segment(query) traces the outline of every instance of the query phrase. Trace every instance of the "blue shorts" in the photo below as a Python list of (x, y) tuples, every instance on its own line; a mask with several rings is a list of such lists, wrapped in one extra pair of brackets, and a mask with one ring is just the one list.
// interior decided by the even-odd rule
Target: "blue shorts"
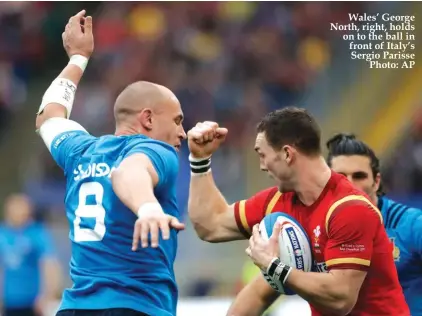
[(80, 310), (76, 309), (66, 310), (62, 310), (57, 313), (56, 316), (151, 316), (131, 309), (119, 308), (114, 308), (112, 309), (90, 310)]

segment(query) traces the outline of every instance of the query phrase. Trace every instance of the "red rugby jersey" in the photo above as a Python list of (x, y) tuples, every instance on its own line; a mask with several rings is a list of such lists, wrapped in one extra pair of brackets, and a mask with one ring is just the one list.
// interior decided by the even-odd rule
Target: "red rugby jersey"
[[(246, 236), (250, 236), (251, 228), (260, 222), (265, 215), (275, 212), (284, 212), (296, 218), (303, 226), (311, 240), (312, 251), (315, 265), (319, 272), (327, 272), (333, 269), (354, 269), (367, 271), (367, 275), (361, 287), (357, 302), (350, 315), (355, 316), (381, 315), (388, 316), (406, 316), (410, 315), (398, 278), (392, 254), (392, 247), (382, 223), (382, 216), (377, 207), (372, 204), (367, 196), (356, 188), (342, 175), (332, 172), (332, 176), (318, 199), (310, 206), (303, 205), (296, 197), (294, 193), (281, 194), (275, 187), (262, 191), (247, 200), (240, 201), (235, 203), (235, 217), (239, 228)], [(330, 315), (321, 313), (311, 306), (313, 316)]]

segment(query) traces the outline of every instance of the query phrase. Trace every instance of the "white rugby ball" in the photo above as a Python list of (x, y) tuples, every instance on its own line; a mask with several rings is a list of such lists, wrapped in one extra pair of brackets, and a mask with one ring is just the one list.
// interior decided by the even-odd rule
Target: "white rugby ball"
[[(274, 225), (278, 222), (282, 225), (279, 238), (280, 260), (285, 264), (299, 270), (306, 272), (311, 272), (313, 261), (312, 257), (311, 246), (308, 236), (302, 226), (294, 218), (284, 213), (278, 212), (267, 215), (260, 223), (259, 228), (260, 233), (263, 238), (268, 240), (271, 236), (273, 231)], [(280, 281), (273, 281), (264, 271), (263, 273), (265, 278), (270, 285), (277, 291), (286, 295), (296, 295), (293, 291), (284, 286)]]

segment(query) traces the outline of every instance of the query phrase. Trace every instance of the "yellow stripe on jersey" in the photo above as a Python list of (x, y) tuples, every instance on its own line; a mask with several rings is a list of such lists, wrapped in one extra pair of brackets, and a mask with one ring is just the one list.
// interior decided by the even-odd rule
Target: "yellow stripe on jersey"
[(363, 259), (359, 258), (339, 258), (335, 259), (327, 260), (326, 263), (327, 267), (330, 266), (340, 264), (357, 264), (366, 266), (370, 266), (370, 260)]
[(283, 194), (278, 191), (277, 191), (272, 198), (269, 203), (266, 209), (265, 215), (271, 214), (277, 202), (281, 196)]
[(327, 234), (328, 236), (328, 226), (330, 218), (333, 213), (336, 209), (337, 207), (346, 202), (353, 201), (353, 200), (358, 201), (363, 201), (367, 203), (370, 207), (374, 209), (374, 210), (378, 215), (380, 217), (381, 223), (383, 222), (381, 213), (379, 210), (370, 200), (363, 196), (357, 195), (348, 195), (350, 196), (346, 196), (339, 200), (334, 203), (330, 208), (327, 213), (325, 222), (325, 226)]
[(243, 200), (239, 202), (239, 215), (243, 228), (248, 232), (250, 232), (250, 227), (249, 227), (246, 215), (246, 200)]

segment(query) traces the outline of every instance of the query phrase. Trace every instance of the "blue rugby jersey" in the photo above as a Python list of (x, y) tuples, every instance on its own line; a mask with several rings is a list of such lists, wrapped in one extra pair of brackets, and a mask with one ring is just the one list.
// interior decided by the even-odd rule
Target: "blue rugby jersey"
[(71, 130), (60, 134), (51, 143), (50, 150), (54, 159), (65, 172), (67, 183), (65, 202), (66, 212), (70, 227), (69, 237), (72, 244), (72, 255), (70, 265), (70, 274), (74, 285), (64, 292), (60, 309), (94, 309), (127, 308), (156, 316), (172, 316), (176, 315), (177, 291), (173, 267), (177, 248), (177, 232), (173, 229), (169, 240), (163, 241), (160, 235), (159, 248), (141, 248), (136, 252), (131, 251), (134, 224), (137, 218), (118, 198), (113, 191), (110, 177), (112, 172), (124, 158), (136, 153), (142, 153), (148, 156), (154, 165), (159, 177), (159, 182), (154, 191), (156, 197), (167, 214), (179, 217), (179, 213), (176, 200), (176, 181), (178, 170), (178, 157), (174, 147), (141, 135), (125, 136), (108, 135), (97, 138), (84, 131)]
[(2, 298), (3, 306), (9, 309), (32, 308), (41, 290), (42, 275), (41, 274), (41, 262), (46, 259), (54, 257), (54, 248), (52, 239), (46, 228), (38, 223), (32, 222), (22, 227), (12, 227), (6, 224), (0, 225), (0, 266), (3, 273)]
[(410, 207), (394, 201), (384, 196), (379, 198), (378, 206), (382, 213), (385, 227), (388, 235), (394, 247), (393, 256), (395, 261), (400, 282), (402, 286), (412, 316), (422, 316), (422, 210)]

